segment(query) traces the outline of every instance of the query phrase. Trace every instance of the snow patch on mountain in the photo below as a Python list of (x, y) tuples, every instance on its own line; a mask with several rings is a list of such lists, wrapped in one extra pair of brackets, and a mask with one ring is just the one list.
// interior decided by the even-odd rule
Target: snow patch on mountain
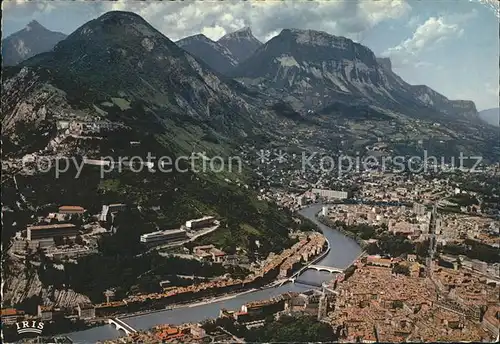
[(294, 66), (299, 68), (301, 67), (298, 62), (297, 62), (293, 56), (285, 55), (279, 56), (281, 57), (276, 58), (276, 61), (281, 64), (282, 67), (294, 67)]

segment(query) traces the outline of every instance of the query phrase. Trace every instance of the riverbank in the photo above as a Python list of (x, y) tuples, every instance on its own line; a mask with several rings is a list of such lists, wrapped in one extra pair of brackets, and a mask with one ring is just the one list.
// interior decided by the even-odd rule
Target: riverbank
[[(261, 287), (248, 289), (240, 292), (223, 294), (200, 300), (202, 301), (190, 300), (186, 302), (172, 305), (162, 309), (151, 310), (134, 312), (135, 313), (126, 313), (116, 316), (122, 319), (125, 319), (137, 316), (173, 310), (180, 308), (191, 308), (232, 299), (247, 294), (260, 290), (264, 290), (274, 288), (277, 286), (282, 286), (290, 282), (288, 276), (287, 278), (277, 279)], [(325, 237), (326, 247), (319, 253), (309, 261), (305, 262), (303, 266), (299, 266), (296, 270), (291, 272), (292, 277), (304, 271), (309, 265), (314, 264), (324, 258), (330, 251), (330, 244)]]
[[(254, 292), (261, 289), (253, 288), (248, 290), (232, 294), (227, 294), (199, 301), (194, 300), (195, 302), (192, 301), (180, 304), (176, 304), (171, 306), (166, 307), (165, 309), (161, 309), (142, 311), (131, 313), (125, 313), (121, 315), (115, 316), (123, 320), (133, 317), (137, 317), (156, 313), (168, 311), (172, 311), (176, 309), (183, 308), (191, 308), (212, 303), (214, 303), (232, 299), (246, 294)], [(266, 288), (270, 288), (274, 287), (274, 284), (266, 287), (261, 288), (262, 290)]]
[(368, 245), (365, 240), (362, 239), (358, 237), (355, 233), (348, 231), (341, 227), (336, 226), (331, 220), (324, 216), (317, 215), (317, 217), (318, 221), (325, 225), (338, 231), (344, 235), (356, 241), (356, 242), (361, 248), (365, 249)]
[[(283, 278), (275, 279), (273, 281), (259, 286), (255, 286), (255, 283), (251, 284), (248, 288), (242, 287), (239, 291), (217, 294), (215, 291), (214, 296), (202, 298), (195, 298), (156, 309), (141, 310), (134, 312), (129, 312), (114, 314), (112, 316), (124, 319), (137, 316), (172, 310), (179, 308), (189, 308), (227, 300), (259, 290), (263, 290), (286, 284), (289, 281), (290, 277)], [(290, 276), (294, 276), (301, 273), (305, 267), (315, 263), (329, 253), (330, 247), (328, 240), (324, 238), (326, 244), (323, 245), (323, 249), (309, 260), (300, 264), (294, 269), (289, 272)], [(282, 265), (286, 263), (285, 260)]]
[[(209, 302), (198, 302), (190, 307), (185, 304), (173, 309), (166, 310), (164, 309), (135, 316), (131, 315), (126, 320), (127, 324), (139, 330), (144, 330), (163, 324), (179, 325), (183, 323), (196, 323), (211, 319), (217, 318), (221, 309), (234, 310), (240, 309), (241, 305), (251, 302), (269, 299), (288, 292), (303, 292), (310, 289), (308, 286), (290, 283), (274, 286), (279, 281), (274, 281), (263, 287), (252, 291), (250, 290), (236, 294), (221, 296), (214, 299), (204, 300)], [(362, 250), (353, 239), (344, 235), (340, 231), (329, 227), (319, 222), (316, 216), (321, 209), (321, 205), (317, 204), (300, 210), (301, 215), (318, 225), (330, 246), (330, 251), (317, 264), (321, 265), (334, 266), (341, 268), (347, 268), (360, 254)], [(76, 343), (94, 343), (100, 341), (117, 338), (122, 334), (109, 324), (84, 331), (66, 334)], [(300, 279), (320, 285), (323, 281), (331, 279), (331, 274), (309, 269), (302, 274)]]
[(199, 302), (205, 303), (227, 296), (274, 286), (281, 283), (280, 278), (287, 277), (293, 274), (303, 266), (323, 256), (325, 247), (328, 242), (324, 235), (314, 232), (301, 234), (299, 241), (292, 246), (283, 250), (277, 254), (271, 255), (249, 275), (243, 279), (225, 279), (194, 284), (184, 287), (173, 287), (160, 293), (141, 294), (133, 295), (114, 304), (104, 304), (96, 306), (96, 315), (103, 317), (111, 316), (116, 317), (128, 317), (141, 314), (186, 306)]

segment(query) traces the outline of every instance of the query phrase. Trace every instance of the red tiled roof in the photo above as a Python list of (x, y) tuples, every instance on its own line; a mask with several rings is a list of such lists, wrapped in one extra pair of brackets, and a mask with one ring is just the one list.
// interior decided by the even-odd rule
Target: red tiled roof
[(26, 229), (33, 230), (40, 230), (59, 229), (71, 229), (77, 227), (73, 224), (72, 224), (66, 223), (68, 224), (54, 224), (46, 225), (30, 226)]
[(83, 207), (79, 206), (61, 206), (60, 205), (59, 210), (70, 211), (85, 211), (85, 209)]
[(4, 316), (16, 315), (17, 314), (17, 310), (14, 308), (8, 308), (6, 309), (2, 309), (1, 311), (1, 315)]

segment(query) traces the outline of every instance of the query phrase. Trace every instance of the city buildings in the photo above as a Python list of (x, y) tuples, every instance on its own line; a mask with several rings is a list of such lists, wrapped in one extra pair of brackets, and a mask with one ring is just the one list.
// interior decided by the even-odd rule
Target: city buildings
[(85, 211), (85, 209), (83, 207), (79, 206), (60, 206), (58, 212), (61, 214), (69, 214), (74, 215), (72, 214), (77, 214), (79, 215), (84, 213)]
[(212, 216), (204, 216), (204, 217), (197, 219), (190, 220), (186, 221), (185, 226), (190, 230), (199, 228), (206, 227), (213, 224), (215, 220), (216, 219)]
[(329, 199), (340, 199), (338, 200), (350, 198), (348, 192), (344, 191), (331, 190), (325, 189), (317, 189), (313, 188), (311, 192), (321, 197), (323, 197)]
[[(360, 263), (352, 276), (338, 285), (334, 311), (328, 314), (329, 322), (342, 326), (341, 340), (352, 341), (408, 342), (415, 341), (431, 342), (442, 341), (446, 342), (469, 341), (487, 341), (495, 338), (498, 321), (495, 317), (497, 311), (499, 288), (495, 284), (487, 283), (487, 279), (478, 274), (461, 269), (456, 270), (439, 267), (433, 267), (432, 279), (419, 274), (402, 275), (393, 273), (389, 264), (367, 264), (374, 259), (367, 259), (366, 264)], [(400, 262), (400, 264), (419, 265), (413, 261), (413, 256), (407, 255), (409, 260)], [(480, 308), (486, 311), (481, 324)]]
[(373, 256), (368, 256), (366, 259), (366, 264), (369, 265), (384, 267), (390, 268), (391, 267), (395, 264), (392, 259), (384, 258), (382, 258), (378, 255), (371, 255)]
[(170, 230), (165, 230), (144, 234), (140, 236), (140, 242), (149, 245), (158, 245), (170, 243), (181, 240), (187, 238), (187, 234), (185, 230), (181, 229), (172, 229)]
[(27, 227), (27, 240), (33, 240), (49, 238), (60, 237), (72, 237), (76, 236), (79, 232), (78, 228), (73, 224), (68, 223), (64, 224), (53, 224), (47, 225), (31, 226)]
[(12, 248), (14, 252), (19, 252), (17, 253), (25, 252), (27, 248), (33, 251), (39, 248), (44, 249), (50, 247), (54, 245), (54, 241), (53, 238), (48, 238), (37, 240), (30, 240), (22, 238), (14, 238), (12, 241)]
[(102, 205), (102, 209), (100, 214), (99, 215), (99, 221), (104, 222), (109, 222), (113, 223), (117, 213), (126, 209), (126, 204), (118, 203), (116, 204)]
[(48, 306), (38, 305), (37, 310), (37, 314), (41, 321), (51, 321), (53, 317), (54, 309), (52, 306)]
[(78, 304), (77, 309), (78, 315), (80, 319), (91, 319), (95, 318), (96, 314), (95, 313), (95, 306), (89, 303), (84, 303), (86, 304)]
[(7, 308), (1, 310), (1, 319), (2, 325), (5, 324), (5, 325), (12, 324), (16, 323), (19, 319), (20, 320), (24, 318), (24, 312), (16, 309), (14, 308)]
[(218, 249), (213, 245), (206, 245), (202, 246), (198, 246), (193, 248), (193, 255), (199, 259), (202, 260), (206, 260), (211, 261), (216, 263), (220, 263), (223, 262), (224, 258), (227, 255), (223, 251)]

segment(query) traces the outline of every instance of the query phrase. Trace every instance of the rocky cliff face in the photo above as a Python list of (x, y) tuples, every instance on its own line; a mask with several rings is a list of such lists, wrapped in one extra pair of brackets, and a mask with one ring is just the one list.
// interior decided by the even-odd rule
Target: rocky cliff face
[(392, 71), (392, 63), (390, 59), (391, 58), (378, 58), (376, 59), (378, 63), (378, 64), (382, 66), (385, 69), (389, 71)]
[(227, 34), (216, 42), (227, 48), (232, 54), (238, 62), (242, 62), (251, 56), (262, 44), (258, 39), (254, 37), (250, 27), (246, 27), (237, 31)]
[(444, 96), (435, 91), (429, 87), (424, 85), (416, 85), (411, 87), (411, 91), (412, 90), (416, 98), (420, 100), (424, 104), (434, 107), (438, 109), (442, 112), (451, 115), (461, 115), (472, 118), (473, 116), (477, 116), (477, 110), (474, 103), (475, 102), (463, 100), (450, 100)]
[(257, 50), (255, 54), (236, 68), (231, 74), (246, 83), (255, 84), (280, 90), (284, 93), (290, 93), (303, 102), (307, 108), (321, 108), (336, 100), (348, 97), (350, 101), (366, 102), (377, 98), (392, 99), (391, 90), (393, 86), (389, 82), (383, 68), (379, 65), (375, 56), (371, 50), (346, 38), (333, 36), (321, 31), (286, 29)]
[(41, 297), (43, 305), (59, 307), (73, 307), (78, 304), (83, 303), (89, 303), (90, 299), (86, 296), (78, 293), (70, 289), (66, 290), (57, 289), (52, 286), (44, 287), (36, 271), (36, 266), (27, 270), (25, 265), (15, 257), (13, 261), (9, 261), (9, 274), (4, 276), (2, 302), (12, 305), (18, 304), (25, 300), (35, 296)]
[(235, 67), (238, 62), (227, 48), (218, 43), (211, 40), (207, 37), (201, 34), (187, 37), (176, 42), (177, 45), (191, 54), (204, 62), (214, 70), (222, 74)]
[(266, 89), (273, 89), (279, 94), (288, 96), (292, 95), (308, 109), (320, 109), (338, 101), (353, 104), (376, 105), (390, 110), (412, 112), (416, 116), (432, 116), (437, 112), (447, 115), (456, 115), (473, 116), (476, 108), (472, 102), (460, 101), (451, 101), (426, 86), (411, 86), (392, 71), (391, 61), (387, 58), (377, 58), (370, 49), (347, 38), (334, 36), (324, 32), (309, 30), (286, 29), (257, 50), (249, 59), (239, 64), (230, 74), (247, 84)]
[(5, 66), (15, 65), (22, 61), (27, 59), (37, 54), (52, 50), (57, 43), (66, 38), (65, 34), (48, 30), (36, 21), (31, 21), (25, 28), (9, 36), (2, 41), (2, 64)]

